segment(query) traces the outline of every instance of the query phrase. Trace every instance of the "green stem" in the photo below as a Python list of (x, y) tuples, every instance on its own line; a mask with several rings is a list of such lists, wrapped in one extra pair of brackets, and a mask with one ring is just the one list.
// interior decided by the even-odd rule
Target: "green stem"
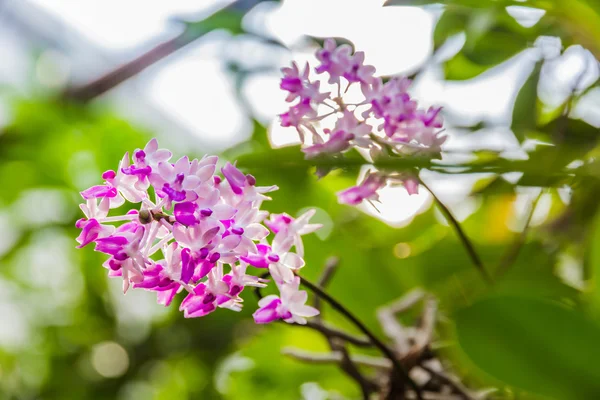
[(545, 190), (541, 190), (539, 194), (532, 201), (527, 215), (523, 229), (513, 244), (501, 260), (496, 270), (495, 275), (497, 279), (504, 275), (516, 261), (521, 250), (526, 240), (528, 231), (537, 205)]
[(476, 251), (473, 244), (463, 230), (459, 223), (450, 211), (424, 182), (420, 180), (421, 185), (427, 189), (432, 196), (451, 226), (453, 227), (466, 250), (474, 265), (481, 275), (487, 284), (491, 285), (493, 284), (493, 280)]

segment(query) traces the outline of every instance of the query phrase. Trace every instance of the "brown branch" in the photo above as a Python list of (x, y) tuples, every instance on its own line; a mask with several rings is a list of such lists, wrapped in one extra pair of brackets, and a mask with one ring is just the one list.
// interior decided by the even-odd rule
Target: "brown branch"
[(442, 382), (449, 386), (458, 394), (465, 400), (476, 400), (461, 383), (457, 380), (440, 371), (437, 371), (425, 365), (421, 364), (419, 367), (438, 379)]
[[(159, 44), (145, 53), (91, 81), (81, 86), (67, 89), (63, 94), (63, 98), (80, 102), (85, 103), (103, 94), (127, 80), (135, 76), (144, 70), (196, 40), (202, 37), (212, 29), (191, 29), (187, 26), (182, 33), (175, 37)], [(240, 2), (236, 1), (231, 4), (217, 11), (205, 19), (213, 17), (216, 13), (234, 11), (243, 12), (247, 10), (240, 10), (246, 2)], [(251, 7), (255, 4), (251, 2), (247, 7)]]
[(81, 86), (67, 89), (63, 95), (64, 98), (84, 103), (86, 103), (133, 77), (149, 67), (187, 45), (202, 36), (201, 35), (191, 36), (186, 30), (179, 35), (158, 45), (140, 56), (108, 72), (94, 80)]
[[(289, 356), (302, 361), (318, 364), (323, 364), (338, 363), (342, 361), (343, 355), (336, 351), (328, 353), (321, 353), (311, 352), (291, 347), (282, 348), (282, 354)], [(392, 365), (390, 361), (385, 358), (362, 355), (351, 355), (350, 358), (355, 364), (367, 367), (388, 370), (392, 370)]]
[(350, 377), (357, 382), (360, 387), (364, 400), (368, 400), (371, 394), (380, 390), (378, 385), (364, 376), (353, 361), (344, 342), (338, 339), (328, 337), (327, 339), (333, 352), (338, 352), (342, 356), (339, 364), (341, 369)]
[(301, 276), (297, 275), (301, 279), (301, 283), (308, 288), (315, 294), (323, 298), (329, 305), (335, 309), (351, 322), (371, 340), (372, 344), (380, 350), (393, 364), (393, 371), (390, 388), (387, 398), (391, 400), (397, 398), (404, 398), (404, 384), (406, 383), (413, 388), (418, 399), (422, 400), (421, 390), (409, 375), (407, 371), (401, 364), (394, 353), (382, 342), (352, 313), (345, 307), (321, 288), (312, 283)]
[(377, 311), (377, 315), (379, 322), (382, 327), (384, 332), (394, 343), (396, 351), (400, 354), (403, 355), (409, 352), (410, 348), (409, 339), (405, 329), (396, 317), (396, 314), (402, 312), (411, 307), (424, 297), (424, 292), (418, 289), (416, 289), (408, 293), (393, 303), (389, 305), (382, 307)]
[[(325, 265), (324, 269), (317, 283), (317, 285), (325, 288), (333, 277), (336, 270), (339, 265), (339, 258), (334, 256), (327, 259)], [(319, 296), (315, 296), (313, 304), (314, 307), (321, 311), (321, 300)]]
[[(334, 337), (329, 335), (324, 335), (332, 351), (341, 356), (338, 362), (341, 369), (352, 379), (358, 384), (361, 390), (364, 400), (368, 400), (371, 394), (379, 390), (378, 385), (364, 376), (352, 359), (346, 346), (346, 341), (342, 340), (338, 337)], [(331, 280), (339, 264), (339, 258), (332, 257), (327, 260), (323, 271), (318, 281), (319, 287), (325, 287)], [(314, 296), (314, 307), (322, 311), (320, 296)], [(314, 318), (314, 323), (318, 324), (322, 322), (322, 313)]]
[(310, 328), (318, 331), (324, 335), (328, 337), (337, 338), (342, 339), (354, 345), (361, 347), (372, 347), (372, 343), (368, 338), (354, 335), (344, 331), (336, 328), (328, 324), (321, 322), (308, 321), (306, 325), (294, 324), (296, 326), (302, 326)]

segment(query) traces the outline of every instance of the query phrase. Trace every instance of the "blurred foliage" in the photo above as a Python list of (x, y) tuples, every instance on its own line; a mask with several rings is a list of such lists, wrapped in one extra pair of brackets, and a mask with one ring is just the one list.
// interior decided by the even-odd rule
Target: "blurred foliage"
[[(570, 108), (591, 89), (576, 92), (556, 110), (545, 112), (537, 90), (544, 61), (536, 63), (515, 100), (511, 129), (520, 143), (533, 138), (549, 145), (535, 147), (524, 160), (505, 159), (495, 152), (479, 152), (454, 170), (426, 160), (402, 160), (396, 168), (425, 167), (450, 180), (457, 174), (490, 172), (476, 182), (469, 197), (474, 209), (461, 223), (489, 270), (499, 278), (491, 289), (484, 284), (452, 230), (429, 201), (406, 226), (394, 227), (355, 208), (339, 205), (334, 193), (353, 184), (361, 163), (357, 154), (349, 153), (335, 165), (320, 165), (334, 170), (320, 181), (315, 176), (315, 165), (305, 162), (297, 146), (271, 149), (266, 128), (256, 121), (252, 138), (222, 155), (254, 175), (260, 184), (280, 186), (266, 206), (269, 211), (297, 214), (310, 207), (318, 208), (317, 220), (326, 226), (321, 233), (306, 238), (306, 277), (316, 280), (327, 258), (338, 255), (341, 264), (329, 291), (381, 336), (374, 310), (419, 286), (439, 298), (441, 314), (435, 343), (465, 383), (474, 387), (498, 387), (497, 399), (593, 399), (600, 393), (595, 341), (599, 334), (600, 216), (597, 205), (600, 192), (596, 128), (569, 115)], [(282, 347), (291, 346), (317, 351), (328, 349), (320, 336), (299, 327), (252, 325), (250, 315), (256, 303), (251, 293), (245, 293), (246, 307), (240, 315), (224, 310), (201, 319), (185, 320), (174, 306), (163, 311), (150, 296), (119, 295), (118, 282), (109, 282), (101, 265), (103, 258), (89, 249), (75, 251), (78, 192), (97, 182), (102, 171), (114, 168), (124, 152), (142, 146), (153, 134), (124, 120), (116, 111), (96, 104), (84, 106), (58, 99), (14, 99), (12, 120), (0, 133), (0, 221), (2, 240), (0, 247), (0, 316), (23, 324), (21, 340), (0, 340), (0, 399), (189, 399), (299, 399), (306, 383), (315, 382), (332, 397), (359, 398), (358, 388), (335, 366), (302, 364), (279, 354)], [(447, 81), (473, 79), (531, 46), (539, 35), (560, 36), (564, 45), (582, 44), (598, 56), (600, 47), (600, 3), (593, 1), (497, 1), (459, 0), (445, 2), (432, 39), (437, 52), (451, 36), (465, 32), (465, 44), (442, 65)], [(112, 378), (102, 377), (93, 366), (94, 347), (103, 342), (116, 342), (126, 350), (129, 362), (124, 373)], [(242, 34), (241, 13), (229, 10), (203, 21), (186, 23), (193, 34), (220, 28)], [(542, 189), (546, 210), (519, 247), (523, 202), (533, 201), (532, 187)], [(533, 27), (523, 27), (505, 9), (512, 5), (545, 8), (546, 14)], [(353, 330), (340, 316), (325, 307), (325, 317), (341, 327)], [(427, 5), (434, 2), (389, 0), (388, 5)], [(518, 245), (515, 262), (504, 266), (501, 260)], [(507, 171), (520, 173), (517, 181), (505, 179)], [(570, 199), (563, 199), (566, 185), (573, 189)], [(482, 127), (472, 126), (473, 136)]]

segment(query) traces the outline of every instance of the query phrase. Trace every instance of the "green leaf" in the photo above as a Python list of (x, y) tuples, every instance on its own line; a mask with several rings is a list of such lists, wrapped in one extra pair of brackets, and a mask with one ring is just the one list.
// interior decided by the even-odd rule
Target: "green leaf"
[(482, 300), (456, 313), (456, 331), (459, 345), (474, 364), (487, 374), (509, 385), (537, 394), (560, 400), (595, 399), (600, 391), (600, 371), (595, 366), (600, 356), (600, 348), (597, 344), (600, 333), (600, 328), (575, 310), (568, 309), (558, 304), (530, 298), (509, 296), (498, 296)]
[(591, 282), (587, 296), (589, 300), (592, 310), (596, 315), (600, 315), (600, 213), (596, 213), (593, 225), (591, 227), (591, 231), (588, 244), (589, 253), (588, 255), (588, 259), (591, 276)]
[(433, 4), (439, 3), (439, 1), (431, 0), (389, 0), (384, 3), (384, 6), (415, 6)]
[(439, 48), (448, 38), (465, 30), (465, 27), (468, 21), (468, 15), (461, 10), (453, 9), (447, 9), (442, 14), (436, 25), (433, 36), (435, 48)]
[(195, 22), (186, 22), (188, 34), (196, 36), (202, 35), (214, 30), (221, 29), (229, 31), (232, 35), (238, 35), (245, 32), (242, 26), (242, 20), (244, 16), (243, 12), (236, 11), (229, 8), (224, 8), (203, 20)]
[(514, 194), (515, 190), (514, 185), (508, 182), (500, 176), (494, 176), (490, 178), (485, 178), (481, 179), (475, 184), (471, 194), (476, 194), (497, 195)]
[(445, 77), (449, 80), (465, 80), (470, 79), (486, 71), (489, 68), (475, 63), (467, 58), (463, 52), (460, 52), (447, 62), (445, 64)]
[(527, 42), (524, 37), (504, 30), (499, 29), (495, 30), (491, 30), (481, 36), (471, 49), (465, 49), (465, 55), (472, 61), (481, 65), (494, 66), (505, 61), (527, 47)]
[(537, 124), (537, 115), (538, 103), (537, 88), (541, 70), (541, 63), (537, 63), (529, 77), (521, 88), (515, 102), (513, 110), (511, 127), (518, 140), (522, 142), (525, 138), (525, 135), (528, 130), (534, 130)]

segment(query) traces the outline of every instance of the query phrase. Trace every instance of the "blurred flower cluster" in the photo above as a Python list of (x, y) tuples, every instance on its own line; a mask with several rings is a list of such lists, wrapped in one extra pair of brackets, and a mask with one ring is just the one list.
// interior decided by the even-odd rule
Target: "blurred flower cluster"
[[(271, 199), (264, 194), (276, 190), (276, 186), (260, 187), (252, 175), (246, 175), (229, 162), (221, 168), (222, 177), (216, 174), (218, 158), (214, 155), (192, 160), (185, 157), (171, 163), (172, 152), (159, 148), (155, 138), (142, 149), (124, 155), (116, 171), (108, 170), (102, 176), (105, 183), (80, 192), (85, 201), (80, 207), (86, 216), (75, 223), (82, 230), (77, 240), (81, 247), (94, 242), (96, 250), (110, 256), (104, 264), (110, 277), (122, 277), (124, 293), (130, 286), (156, 292), (160, 304), (169, 306), (178, 292), (186, 291), (187, 295), (181, 303), (180, 310), (189, 318), (207, 315), (219, 307), (239, 311), (244, 303), (240, 295), (246, 286), (264, 287), (268, 281), (247, 273), (248, 266), (267, 269), (279, 290), (281, 296), (267, 296), (259, 303), (260, 309), (253, 313), (256, 323), (266, 323), (279, 319), (289, 322), (306, 323), (305, 318), (318, 314), (318, 310), (306, 305), (307, 293), (299, 290), (300, 278), (293, 273), (304, 266), (302, 236), (318, 229), (321, 225), (308, 223), (315, 211), (310, 211), (295, 219), (286, 214), (271, 214), (260, 209), (262, 202)], [(115, 209), (123, 212), (109, 216), (109, 212)], [(272, 232), (274, 236), (270, 244), (266, 239)]]
[[(302, 150), (308, 158), (340, 157), (343, 153), (355, 147), (370, 162), (384, 158), (432, 154), (439, 153), (446, 137), (442, 135), (442, 120), (439, 107), (432, 107), (426, 110), (418, 108), (417, 102), (407, 93), (411, 82), (408, 78), (393, 78), (385, 82), (381, 77), (375, 77), (375, 67), (364, 64), (364, 52), (353, 52), (348, 44), (337, 46), (334, 40), (327, 38), (323, 48), (317, 51), (316, 56), (320, 63), (315, 69), (316, 74), (328, 74), (328, 83), (337, 87), (337, 93), (321, 92), (319, 80), (310, 78), (310, 69), (308, 63), (302, 70), (294, 62), (290, 68), (284, 68), (280, 88), (288, 92), (287, 101), (294, 103), (286, 113), (280, 115), (282, 127), (295, 127), (303, 144)], [(413, 175), (379, 170), (367, 174), (359, 185), (339, 193), (339, 202), (356, 205), (365, 200), (378, 200), (377, 191), (387, 184), (404, 185), (410, 194), (417, 193), (418, 182)], [(360, 97), (359, 102), (347, 102), (344, 95), (354, 86), (359, 87)], [(322, 122), (327, 119), (334, 119), (333, 128), (321, 128)]]

